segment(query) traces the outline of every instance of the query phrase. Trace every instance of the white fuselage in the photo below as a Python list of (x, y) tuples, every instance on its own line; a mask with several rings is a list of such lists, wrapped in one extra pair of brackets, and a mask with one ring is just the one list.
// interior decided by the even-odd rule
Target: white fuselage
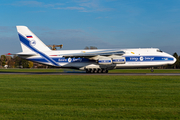
[[(88, 68), (95, 69), (100, 69), (102, 68), (107, 69), (131, 68), (146, 67), (150, 67), (166, 65), (175, 63), (176, 59), (172, 56), (155, 48), (146, 48), (144, 49), (140, 48), (138, 49), (119, 49), (121, 50), (125, 52), (125, 53), (120, 56), (123, 57), (124, 57), (124, 62), (119, 64), (116, 64), (112, 62), (111, 64), (101, 64), (97, 62), (99, 58), (99, 56), (97, 56), (96, 60), (91, 60), (91, 58), (79, 58), (81, 57), (76, 58), (74, 57), (64, 58), (63, 55), (71, 54), (86, 53), (102, 51), (102, 49), (96, 50), (59, 50), (55, 51), (45, 52), (44, 53), (56, 63), (58, 64), (58, 67), (70, 68), (74, 68), (84, 70)], [(44, 64), (55, 66), (52, 62), (50, 62), (45, 58), (41, 56), (43, 55), (35, 55), (37, 56), (26, 57), (26, 59)], [(113, 56), (106, 56), (107, 59), (107, 57), (113, 59)], [(108, 49), (103, 49), (103, 51), (107, 50), (108, 52)]]

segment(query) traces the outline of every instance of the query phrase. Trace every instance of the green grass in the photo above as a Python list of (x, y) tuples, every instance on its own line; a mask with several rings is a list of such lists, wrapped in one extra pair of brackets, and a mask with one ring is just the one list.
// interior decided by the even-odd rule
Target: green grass
[(0, 69), (0, 72), (63, 72), (67, 70), (65, 69), (57, 69), (59, 68), (55, 69), (20, 69), (16, 68), (18, 69), (9, 68), (7, 69)]
[(110, 70), (109, 73), (176, 73), (180, 73), (180, 69), (154, 69), (154, 72), (150, 72), (152, 71), (149, 69), (113, 69), (115, 70)]
[(28, 120), (37, 119), (78, 119), (76, 120), (85, 119), (90, 119), (88, 120), (96, 119), (100, 120), (109, 119), (175, 119), (180, 119), (180, 76), (99, 76), (82, 76), (74, 75), (76, 76), (56, 75), (0, 75), (0, 120), (15, 119), (19, 120), (24, 119), (30, 119)]
[[(72, 71), (78, 72), (78, 70), (68, 69), (62, 69), (56, 68), (58, 69), (0, 69), (0, 72), (48, 72), (46, 73), (51, 72), (74, 72)], [(109, 73), (152, 73), (150, 70), (151, 69), (117, 69), (113, 70), (109, 70)], [(154, 72), (153, 73), (180, 73), (180, 69), (154, 69)]]

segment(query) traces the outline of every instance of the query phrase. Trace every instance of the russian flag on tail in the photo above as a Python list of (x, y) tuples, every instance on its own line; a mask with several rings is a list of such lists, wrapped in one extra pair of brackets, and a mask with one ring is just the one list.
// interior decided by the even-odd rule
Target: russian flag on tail
[(27, 35), (26, 38), (33, 38), (33, 36), (31, 35)]

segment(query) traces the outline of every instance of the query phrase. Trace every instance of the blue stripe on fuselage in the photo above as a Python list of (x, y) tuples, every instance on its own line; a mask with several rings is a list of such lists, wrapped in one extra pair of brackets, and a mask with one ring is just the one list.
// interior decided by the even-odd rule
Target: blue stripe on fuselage
[(43, 57), (54, 65), (57, 66), (61, 66), (58, 64), (53, 60), (45, 54), (39, 51), (35, 48), (30, 45), (30, 41), (24, 37), (20, 34), (19, 35), (20, 41), (30, 49), (35, 52), (39, 54)]
[[(55, 62), (60, 63), (66, 63), (79, 62), (89, 62), (94, 60), (90, 60), (85, 58), (63, 58), (65, 57), (61, 58), (63, 57), (60, 57), (56, 58), (50, 58), (53, 59)], [(45, 58), (41, 58), (40, 57), (36, 58), (29, 58), (27, 59), (33, 61), (37, 62), (41, 62), (45, 63), (48, 62)]]
[(126, 58), (126, 62), (151, 62), (149, 61), (153, 62), (157, 62), (160, 61), (158, 62), (167, 61), (173, 61), (174, 59), (175, 58), (164, 56), (123, 56)]

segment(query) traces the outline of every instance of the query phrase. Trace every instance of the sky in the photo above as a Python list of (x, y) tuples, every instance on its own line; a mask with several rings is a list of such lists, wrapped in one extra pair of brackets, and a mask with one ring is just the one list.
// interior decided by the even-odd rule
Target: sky
[(94, 46), (100, 49), (109, 49), (140, 48), (158, 48), (170, 54), (176, 53), (180, 54), (180, 0), (31, 0), (1, 0), (0, 5), (0, 55), (10, 53), (16, 53), (21, 52), (21, 48), (16, 28), (17, 25), (22, 25), (26, 26), (47, 45), (59, 44), (63, 44), (62, 50), (84, 49), (87, 46)]

